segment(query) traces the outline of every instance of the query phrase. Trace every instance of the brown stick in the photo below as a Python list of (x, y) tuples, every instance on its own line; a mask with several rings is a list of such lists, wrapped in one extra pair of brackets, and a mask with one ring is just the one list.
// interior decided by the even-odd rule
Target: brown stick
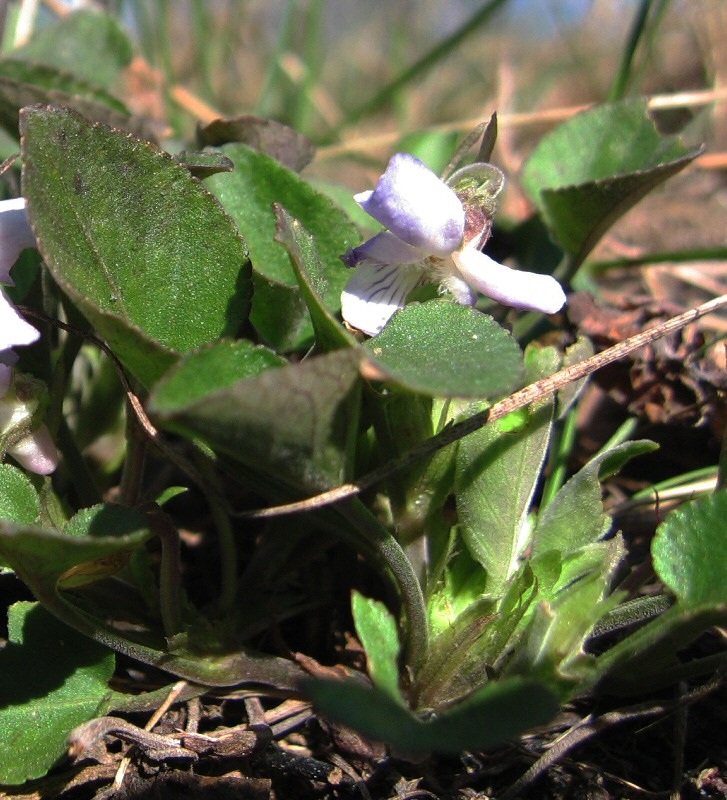
[(571, 383), (580, 380), (603, 367), (628, 355), (638, 349), (682, 328), (698, 319), (727, 305), (727, 295), (723, 295), (625, 340), (604, 351), (527, 386), (489, 408), (445, 429), (399, 458), (372, 471), (357, 480), (297, 502), (239, 513), (235, 516), (246, 518), (267, 518), (299, 512), (310, 511), (357, 495), (382, 480), (477, 430), (489, 422), (494, 422), (517, 410), (524, 408)]

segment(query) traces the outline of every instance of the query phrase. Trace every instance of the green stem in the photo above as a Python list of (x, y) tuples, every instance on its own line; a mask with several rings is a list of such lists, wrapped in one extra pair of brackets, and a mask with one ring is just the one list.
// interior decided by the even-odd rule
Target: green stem
[(426, 661), (428, 653), (428, 632), (426, 606), (419, 582), (413, 568), (404, 551), (394, 537), (387, 531), (370, 511), (355, 497), (339, 505), (338, 510), (361, 535), (380, 560), (388, 569), (395, 579), (407, 620), (408, 632), (405, 653), (406, 662), (416, 673)]
[(214, 521), (220, 560), (220, 592), (218, 600), (218, 612), (224, 612), (228, 611), (236, 604), (239, 560), (237, 544), (230, 517), (221, 500), (222, 493), (218, 484), (217, 476), (208, 458), (202, 453), (198, 453), (194, 463), (205, 480), (205, 485), (200, 487), (203, 491)]
[(544, 488), (541, 504), (541, 509), (546, 508), (554, 498), (566, 480), (568, 463), (571, 454), (576, 441), (577, 427), (577, 408), (573, 407), (568, 412), (557, 434), (550, 460), (550, 474)]
[(126, 454), (123, 465), (119, 491), (119, 503), (131, 507), (137, 504), (140, 496), (148, 439), (141, 429), (131, 409), (127, 409), (126, 426)]
[(161, 555), (159, 579), (160, 612), (165, 635), (169, 638), (183, 630), (183, 622), (181, 610), (181, 555), (179, 534), (169, 518), (163, 511), (155, 509), (147, 513), (151, 530), (159, 537), (161, 544)]
[(345, 121), (334, 131), (334, 135), (340, 135), (341, 131), (373, 113), (397, 95), (401, 90), (415, 79), (420, 77), (445, 57), (452, 53), (460, 43), (473, 34), (492, 17), (497, 10), (508, 2), (508, 0), (489, 0), (456, 30), (448, 37), (433, 48), (370, 99), (347, 113)]
[(622, 99), (626, 96), (629, 86), (634, 76), (634, 65), (636, 54), (640, 46), (652, 40), (659, 23), (663, 17), (668, 5), (668, 0), (658, 0), (654, 11), (654, 0), (641, 0), (633, 21), (617, 72), (607, 97), (609, 102), (614, 102)]

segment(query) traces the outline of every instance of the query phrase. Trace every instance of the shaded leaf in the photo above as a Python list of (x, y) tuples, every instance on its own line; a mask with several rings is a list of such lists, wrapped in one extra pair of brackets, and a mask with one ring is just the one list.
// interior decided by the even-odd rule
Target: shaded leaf
[(213, 386), (207, 394), (190, 401), (182, 382), (164, 379), (150, 396), (149, 410), (162, 425), (187, 435), (198, 436), (215, 449), (252, 468), (255, 472), (275, 479), (276, 484), (309, 489), (328, 488), (345, 480), (348, 473), (351, 441), (358, 422), (359, 355), (351, 350), (341, 350), (278, 369), (269, 369), (259, 375), (242, 379), (224, 388)]
[(189, 171), (193, 176), (199, 179), (207, 178), (215, 174), (223, 172), (231, 172), (234, 168), (232, 161), (224, 155), (214, 152), (197, 152), (184, 150), (174, 155), (174, 160)]
[(549, 722), (558, 710), (557, 698), (542, 685), (530, 680), (512, 679), (489, 684), (464, 701), (423, 721), (401, 706), (386, 693), (375, 688), (369, 689), (352, 682), (331, 682), (317, 681), (306, 684), (305, 691), (323, 715), (354, 728), (368, 738), (388, 743), (407, 753), (435, 752), (456, 754), (464, 750), (478, 750), (504, 743), (531, 728)]
[(297, 131), (275, 120), (261, 118), (249, 115), (244, 115), (239, 117), (216, 119), (198, 129), (198, 139), (203, 146), (219, 146), (230, 143), (241, 143), (270, 157), (294, 172), (300, 172), (315, 156), (315, 147), (309, 139)]
[(129, 369), (147, 386), (157, 379), (181, 353), (237, 330), (244, 318), (250, 299), (249, 271), (244, 244), (231, 221), (215, 201), (187, 171), (154, 146), (106, 126), (88, 122), (71, 110), (53, 107), (23, 109), (21, 121), (24, 195), (28, 198), (29, 214), (40, 248), (54, 278), (94, 325)]
[(21, 602), (10, 607), (8, 616), (9, 642), (0, 652), (0, 784), (15, 785), (43, 776), (66, 752), (68, 734), (75, 726), (106, 712), (109, 692), (107, 682), (113, 673), (115, 661), (113, 653), (103, 646), (79, 634), (53, 617), (37, 603)]
[[(139, 660), (191, 681), (207, 685), (228, 686), (249, 682), (277, 686), (292, 691), (303, 672), (296, 664), (285, 659), (256, 652), (239, 645), (231, 652), (216, 642), (206, 648), (188, 646), (185, 636), (176, 637), (173, 653), (163, 631), (144, 623), (133, 611), (140, 598), (133, 587), (117, 580), (112, 588), (113, 604), (100, 600), (86, 589), (93, 589), (97, 580), (123, 567), (134, 552), (151, 535), (147, 529), (118, 536), (73, 536), (46, 529), (0, 522), (0, 558), (7, 563), (54, 616), (87, 637)], [(83, 607), (75, 605), (74, 600), (79, 591), (83, 592)], [(74, 589), (74, 593), (62, 591), (64, 587)]]

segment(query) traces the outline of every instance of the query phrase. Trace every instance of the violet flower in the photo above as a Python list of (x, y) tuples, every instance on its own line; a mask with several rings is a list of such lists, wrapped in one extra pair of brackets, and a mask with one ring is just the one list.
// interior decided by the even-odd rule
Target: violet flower
[(410, 293), (421, 284), (436, 282), (460, 304), (475, 305), (478, 292), (506, 305), (550, 314), (558, 311), (567, 301), (561, 285), (552, 276), (515, 270), (500, 264), (478, 250), (484, 244), (482, 212), (462, 201), (455, 191), (412, 155), (401, 153), (393, 156), (374, 190), (357, 194), (354, 198), (365, 211), (388, 229), (348, 252), (341, 258), (347, 266), (357, 268), (341, 295), (343, 319), (352, 327), (371, 335), (378, 334), (397, 310), (403, 308)]

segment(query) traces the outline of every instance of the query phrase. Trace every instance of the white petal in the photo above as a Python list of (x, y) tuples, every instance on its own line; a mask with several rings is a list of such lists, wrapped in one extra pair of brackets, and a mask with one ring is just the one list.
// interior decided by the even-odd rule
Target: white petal
[(401, 153), (393, 156), (373, 192), (364, 192), (354, 197), (363, 209), (387, 228), (398, 238), (429, 255), (446, 256), (461, 245), (464, 232), (464, 209), (456, 194), (418, 159), (411, 155)]
[(36, 240), (30, 227), (25, 209), (26, 203), (24, 197), (10, 200), (0, 201), (0, 283), (13, 284), (9, 273), (11, 268), (17, 260), (22, 250), (31, 247), (36, 247)]
[(341, 297), (343, 319), (351, 326), (370, 335), (378, 334), (396, 311), (403, 308), (410, 293), (423, 280), (423, 269), (415, 267), (404, 268), (395, 265), (363, 263), (358, 267), (343, 291)]
[(387, 230), (370, 239), (361, 245), (348, 251), (342, 258), (345, 264), (350, 267), (354, 267), (362, 263), (391, 264), (414, 264), (423, 261), (428, 255), (406, 243)]
[(7, 450), (25, 469), (40, 475), (48, 475), (56, 469), (59, 459), (59, 454), (44, 423), (35, 431)]
[(8, 349), (14, 346), (31, 344), (39, 338), (39, 332), (22, 318), (11, 302), (5, 296), (0, 290), (0, 352)]
[(565, 305), (566, 297), (560, 284), (551, 276), (512, 269), (500, 264), (474, 248), (465, 248), (461, 251), (452, 254), (454, 262), (465, 281), (483, 294), (501, 303), (520, 309), (537, 311), (548, 314), (555, 313)]

